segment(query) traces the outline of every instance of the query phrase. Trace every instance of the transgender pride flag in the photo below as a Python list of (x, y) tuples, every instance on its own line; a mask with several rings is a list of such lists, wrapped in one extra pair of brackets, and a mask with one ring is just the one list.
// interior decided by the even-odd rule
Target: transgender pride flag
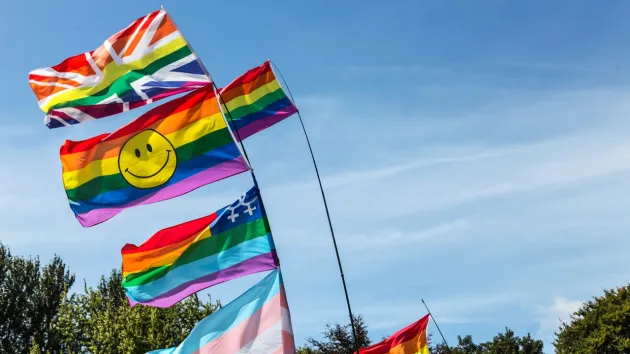
[(152, 351), (146, 354), (208, 354), (212, 353), (231, 354), (267, 353), (272, 354), (295, 354), (295, 347), (289, 311), (280, 270), (276, 269), (238, 298), (202, 320), (195, 326), (187, 338), (177, 347)]

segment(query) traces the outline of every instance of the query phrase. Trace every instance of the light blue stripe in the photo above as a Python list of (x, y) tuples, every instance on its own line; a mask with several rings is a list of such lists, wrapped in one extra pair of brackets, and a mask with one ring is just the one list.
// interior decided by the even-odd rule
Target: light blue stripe
[(277, 269), (268, 274), (264, 279), (233, 301), (199, 322), (193, 329), (187, 338), (177, 347), (152, 351), (146, 354), (191, 354), (198, 350), (204, 345), (216, 339), (241, 323), (247, 320), (266, 303), (278, 294), (280, 290), (281, 278), (279, 270)]
[(269, 242), (270, 234), (265, 235), (239, 244), (227, 250), (182, 266), (175, 268), (162, 277), (150, 283), (124, 288), (130, 298), (137, 302), (145, 302), (163, 294), (174, 288), (192, 280), (208, 275), (235, 265), (253, 257), (271, 252), (273, 245)]

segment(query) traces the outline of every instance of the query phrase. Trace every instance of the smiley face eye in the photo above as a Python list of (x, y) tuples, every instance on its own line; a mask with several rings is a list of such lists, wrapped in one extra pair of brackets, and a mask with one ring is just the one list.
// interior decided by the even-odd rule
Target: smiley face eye
[(140, 157), (140, 153), (139, 148), (138, 150), (136, 147), (135, 152), (136, 157), (140, 158), (138, 157)]
[(152, 146), (149, 144), (147, 144), (146, 147), (148, 151), (148, 152), (152, 152)]

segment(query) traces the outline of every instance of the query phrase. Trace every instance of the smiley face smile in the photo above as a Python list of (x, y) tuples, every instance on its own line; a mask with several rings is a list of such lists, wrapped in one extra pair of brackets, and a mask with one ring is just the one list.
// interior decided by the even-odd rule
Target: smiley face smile
[[(131, 186), (136, 188), (145, 189), (154, 188), (167, 183), (174, 174), (177, 166), (177, 154), (173, 145), (166, 137), (155, 130), (151, 129), (147, 129), (138, 133), (127, 140), (121, 148), (118, 158), (118, 165), (120, 173), (127, 183)], [(165, 159), (162, 155), (166, 155)]]
[[(143, 176), (137, 175), (130, 171), (129, 168), (126, 168), (125, 171), (126, 172), (134, 177), (139, 178), (150, 178), (155, 176), (161, 172), (167, 165), (169, 161), (171, 150), (166, 150), (167, 156), (166, 160), (160, 169), (158, 170), (154, 173), (150, 175)], [(155, 156), (157, 155), (152, 155)]]

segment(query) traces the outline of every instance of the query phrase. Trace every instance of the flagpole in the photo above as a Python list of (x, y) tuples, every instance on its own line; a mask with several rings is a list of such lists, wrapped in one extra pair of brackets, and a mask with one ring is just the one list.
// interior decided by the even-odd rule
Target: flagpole
[(347, 287), (335, 235), (326, 198), (319, 172), (310, 141), (302, 117), (293, 97), (286, 81), (277, 66), (272, 61), (271, 63), (276, 69), (286, 88), (292, 102), (296, 107), (297, 113), (309, 150), (318, 181), (321, 194), (325, 210), (332, 239), (337, 260), (341, 278), (345, 295), (347, 307), (350, 319), (350, 322), (352, 329), (356, 353), (360, 352), (357, 333), (348, 293)]
[(434, 323), (440, 334), (446, 346), (449, 353), (451, 353), (450, 347), (449, 346), (437, 323), (434, 318), (424, 300), (421, 297), (421, 300)]

